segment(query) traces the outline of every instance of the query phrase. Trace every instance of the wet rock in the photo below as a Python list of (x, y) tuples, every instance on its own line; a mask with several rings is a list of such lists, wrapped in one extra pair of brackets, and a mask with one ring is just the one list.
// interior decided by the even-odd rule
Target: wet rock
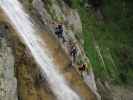
[(46, 8), (45, 2), (44, 4), (42, 0), (33, 0), (33, 6), (36, 10), (36, 14), (40, 15), (40, 18), (47, 26), (50, 31), (51, 29), (54, 34), (54, 27), (50, 24), (54, 22), (57, 23), (55, 24), (62, 23), (64, 26), (64, 31), (65, 35), (64, 33), (65, 38), (70, 38), (75, 39), (75, 36), (78, 37), (78, 40), (83, 43), (82, 34), (83, 36), (82, 31), (82, 25), (79, 15), (77, 11), (67, 7), (66, 4), (62, 1), (60, 1), (60, 2), (62, 6), (60, 6), (60, 4), (55, 0), (51, 0), (51, 5), (49, 5), (49, 8)]
[(97, 79), (97, 84), (99, 92), (102, 98), (102, 100), (133, 100), (133, 88), (130, 86), (119, 85), (113, 84), (107, 81), (102, 81), (99, 79)]
[(8, 26), (4, 24), (0, 24), (0, 38), (3, 38), (7, 36), (7, 30), (5, 29), (8, 29)]
[(133, 100), (133, 88), (129, 86), (127, 87), (128, 86), (123, 87), (125, 86), (112, 86), (114, 85), (111, 86), (112, 90), (111, 88), (112, 92), (111, 90), (112, 94), (113, 100)]
[(105, 81), (100, 81), (100, 79), (98, 79), (97, 82), (98, 90), (101, 96), (102, 100), (113, 100), (112, 95), (110, 88), (110, 86), (109, 88), (107, 84), (109, 84), (104, 82)]
[[(40, 0), (33, 0), (33, 6), (36, 10), (36, 11), (41, 17), (39, 18), (41, 18), (43, 22), (47, 24), (49, 30), (52, 30), (53, 34), (54, 32), (54, 28), (51, 24), (51, 22), (55, 22), (56, 24), (61, 23), (63, 24), (64, 34), (64, 36), (67, 42), (63, 44), (64, 43), (60, 42), (65, 51), (69, 54), (69, 50), (68, 49), (69, 45), (67, 45), (68, 43), (68, 41), (72, 40), (73, 43), (77, 45), (76, 46), (78, 49), (78, 55), (80, 55), (80, 58), (79, 56), (76, 58), (85, 59), (86, 59), (86, 57), (83, 49), (81, 45), (84, 43), (82, 36), (83, 35), (82, 32), (82, 25), (78, 12), (76, 10), (72, 9), (65, 5), (66, 4), (62, 2), (64, 1), (60, 1), (61, 5), (60, 7), (60, 3), (59, 5), (58, 1), (54, 0), (49, 0), (52, 2), (50, 6), (50, 9), (46, 8), (45, 7), (44, 3)], [(90, 76), (89, 74), (89, 79), (91, 79), (92, 80), (84, 81), (87, 83), (88, 87), (92, 87), (91, 90), (97, 95), (98, 95), (97, 92), (95, 84), (95, 80), (92, 74), (94, 74), (91, 72)], [(65, 74), (65, 76), (69, 79), (67, 80), (72, 80), (71, 77), (70, 72), (69, 74)], [(49, 16), (51, 17), (46, 17)], [(87, 82), (90, 81), (92, 82)]]
[(2, 28), (2, 31), (0, 27), (1, 32), (0, 30), (1, 34), (1, 37), (0, 43), (1, 41), (0, 56), (0, 100), (17, 100), (17, 81), (14, 74), (15, 74), (14, 69), (14, 57), (12, 53), (12, 51), (10, 47), (8, 47), (7, 42), (5, 39), (6, 38), (1, 38), (3, 37), (4, 37), (5, 34), (4, 32), (6, 31)]
[(13, 42), (15, 58), (16, 58), (15, 66), (16, 70), (16, 74), (18, 83), (18, 96), (20, 100), (55, 100), (52, 98), (56, 98), (55, 97), (51, 91), (45, 80), (45, 79), (42, 75), (40, 69), (35, 62), (35, 61), (32, 56), (32, 55), (27, 54), (30, 52), (26, 47), (19, 39), (19, 38), (14, 36), (13, 34), (11, 37), (11, 38)]

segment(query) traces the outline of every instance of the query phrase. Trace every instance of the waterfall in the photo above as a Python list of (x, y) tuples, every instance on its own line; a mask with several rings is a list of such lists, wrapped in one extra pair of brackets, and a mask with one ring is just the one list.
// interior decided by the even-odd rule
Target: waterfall
[(48, 49), (41, 46), (38, 42), (39, 37), (37, 35), (37, 31), (35, 29), (34, 24), (30, 21), (30, 17), (28, 15), (24, 10), (23, 7), (18, 0), (0, 0), (0, 6), (3, 10), (9, 19), (9, 20), (14, 28), (19, 34), (20, 38), (22, 38), (24, 42), (30, 50), (33, 56), (37, 63), (41, 68), (44, 73), (45, 73), (46, 77), (51, 89), (55, 95), (56, 95), (58, 100), (80, 100), (80, 98), (77, 94), (77, 93), (72, 90), (67, 84), (65, 80), (62, 75), (61, 75), (57, 69), (58, 66), (56, 64), (55, 65), (53, 61), (52, 54), (51, 56), (49, 52), (48, 54)]

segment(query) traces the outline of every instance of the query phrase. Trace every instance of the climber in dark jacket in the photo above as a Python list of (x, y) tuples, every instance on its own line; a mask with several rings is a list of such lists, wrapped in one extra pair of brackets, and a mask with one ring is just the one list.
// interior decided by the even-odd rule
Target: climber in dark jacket
[(55, 34), (59, 37), (57, 38), (62, 38), (64, 43), (65, 41), (65, 39), (63, 35), (63, 28), (62, 24), (59, 24), (55, 29)]
[(81, 77), (83, 77), (83, 72), (86, 71), (86, 64), (83, 64), (78, 68), (81, 74)]
[(63, 36), (63, 28), (61, 24), (59, 24), (55, 29), (55, 34), (60, 38), (64, 37)]
[(79, 71), (85, 71), (86, 69), (86, 64), (82, 64), (79, 68)]
[(73, 58), (73, 62), (75, 62), (77, 54), (77, 48), (74, 46), (72, 46), (70, 53), (70, 54)]

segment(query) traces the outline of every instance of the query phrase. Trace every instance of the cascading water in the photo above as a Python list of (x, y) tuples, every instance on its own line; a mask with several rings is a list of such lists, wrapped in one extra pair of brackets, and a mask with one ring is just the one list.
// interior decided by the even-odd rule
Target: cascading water
[(48, 81), (52, 90), (59, 100), (80, 100), (80, 98), (66, 83), (62, 75), (60, 75), (60, 74), (56, 68), (57, 66), (53, 63), (52, 56), (53, 55), (49, 55), (51, 54), (46, 52), (48, 51), (47, 49), (42, 47), (38, 41), (37, 31), (33, 28), (34, 26), (32, 22), (31, 22), (29, 18), (30, 18), (25, 12), (23, 9), (23, 8), (19, 1), (15, 0), (0, 0), (0, 6), (8, 17), (10, 21), (13, 26), (18, 32), (20, 36), (24, 41), (27, 46), (30, 50), (33, 56), (38, 64), (42, 69), (45, 74), (46, 74), (47, 78)]

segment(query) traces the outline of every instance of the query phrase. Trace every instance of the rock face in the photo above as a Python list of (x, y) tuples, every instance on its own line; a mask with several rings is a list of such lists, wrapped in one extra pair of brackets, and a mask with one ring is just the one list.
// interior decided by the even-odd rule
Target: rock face
[[(33, 8), (35, 8), (36, 12), (40, 17), (40, 18), (45, 24), (46, 25), (50, 28), (48, 29), (53, 31), (54, 34), (54, 32), (53, 28), (54, 29), (52, 25), (52, 23), (57, 23), (55, 24), (62, 23), (64, 26), (64, 30), (65, 36), (73, 39), (74, 40), (75, 40), (75, 36), (78, 37), (78, 40), (83, 43), (82, 36), (83, 36), (82, 33), (82, 24), (80, 20), (80, 17), (77, 11), (68, 7), (63, 1), (59, 0), (33, 0)], [(46, 2), (48, 3), (45, 3)]]
[[(71, 40), (74, 44), (75, 43), (78, 49), (78, 57), (77, 61), (79, 64), (80, 60), (84, 62), (88, 62), (89, 65), (89, 61), (85, 54), (85, 53), (82, 46), (84, 43), (82, 31), (82, 24), (80, 18), (80, 17), (77, 11), (68, 7), (63, 1), (59, 0), (49, 0), (50, 3), (48, 5), (48, 0), (45, 0), (45, 3), (43, 2), (44, 0), (33, 0), (33, 7), (36, 11), (36, 14), (38, 14), (40, 19), (46, 25), (53, 35), (55, 35), (54, 32), (54, 28), (58, 23), (62, 23), (64, 28), (64, 36), (66, 40), (67, 41)], [(89, 74), (84, 73), (84, 80), (86, 84), (90, 87), (92, 92), (96, 95), (98, 100), (100, 100), (100, 95), (98, 94), (95, 82), (94, 74), (92, 69), (90, 67)], [(62, 47), (69, 55), (69, 52), (67, 50), (69, 45), (60, 43)], [(52, 24), (54, 23), (55, 25)]]
[(112, 90), (112, 92), (111, 90), (112, 94), (113, 100), (133, 100), (133, 88), (128, 86), (129, 87), (117, 86), (111, 86)]
[(114, 85), (110, 83), (106, 82), (108, 81), (103, 81), (101, 82), (98, 78), (97, 84), (100, 95), (101, 93), (102, 100), (132, 100), (133, 98), (133, 88), (130, 86), (125, 86), (127, 85), (124, 86)]
[[(89, 64), (88, 58), (87, 58), (83, 49), (82, 45), (84, 42), (82, 36), (83, 36), (82, 31), (82, 24), (80, 20), (80, 17), (77, 11), (68, 7), (63, 1), (59, 0), (33, 0), (33, 7), (36, 11), (36, 14), (38, 14), (40, 19), (46, 25), (53, 35), (55, 35), (54, 32), (54, 28), (58, 23), (62, 23), (64, 28), (64, 36), (67, 42), (68, 41), (72, 40), (72, 43), (76, 44), (76, 46), (78, 49), (78, 61), (76, 62), (80, 62), (80, 60), (83, 60), (83, 62), (88, 62)], [(90, 67), (89, 74), (84, 74), (84, 80), (88, 86), (89, 87), (90, 87), (93, 92), (97, 97), (100, 100), (100, 97), (98, 93), (97, 92), (96, 84), (95, 83), (94, 74), (91, 68)], [(61, 42), (62, 48), (69, 54), (68, 50), (67, 52), (68, 47), (66, 45), (68, 44), (62, 44)]]
[(4, 25), (0, 25), (0, 100), (17, 100), (17, 81), (15, 77), (14, 66), (15, 63), (14, 56), (13, 56), (11, 47), (9, 47), (7, 41), (5, 37), (6, 37), (6, 34), (7, 32)]
[[(2, 71), (4, 75), (9, 80), (6, 82), (2, 81), (2, 86), (6, 91), (6, 87), (4, 87), (5, 84), (8, 88), (5, 95), (9, 94), (9, 95), (2, 98), (2, 100), (11, 100), (15, 100), (18, 98), (17, 97), (21, 100), (55, 100), (56, 97), (52, 93), (48, 87), (47, 82), (41, 82), (41, 80), (37, 78), (40, 77), (39, 72), (37, 68), (37, 65), (32, 62), (34, 62), (32, 58), (28, 58), (27, 50), (19, 40), (14, 37), (10, 37), (12, 38), (15, 55), (15, 66), (16, 70), (17, 82), (18, 83), (16, 86), (14, 75), (14, 69), (10, 70), (10, 68), (14, 68), (14, 62), (13, 58), (9, 57), (7, 58), (7, 55), (10, 56), (11, 50), (6, 44), (7, 48), (7, 52), (5, 49), (2, 53), (2, 57), (6, 58), (6, 63), (8, 67), (10, 66), (9, 70)], [(47, 27), (47, 31), (45, 30), (43, 36), (48, 37), (47, 36), (45, 32), (47, 32), (51, 33), (50, 36), (51, 37), (51, 35), (55, 35), (54, 32), (54, 28), (53, 22), (57, 24), (61, 22), (64, 26), (64, 35), (66, 39), (69, 39), (73, 41), (73, 42), (77, 42), (77, 47), (79, 50), (80, 58), (86, 59), (86, 57), (83, 50), (81, 45), (83, 44), (82, 35), (82, 26), (79, 15), (78, 15), (77, 11), (70, 8), (63, 2), (60, 0), (33, 0), (33, 5), (29, 5), (33, 6), (35, 11), (33, 11), (35, 15), (40, 16), (36, 19), (43, 23), (44, 26), (41, 26), (46, 29)], [(83, 80), (81, 78), (78, 72), (73, 68), (68, 68), (70, 63), (70, 61), (62, 49), (61, 53), (55, 52), (60, 47), (58, 41), (57, 43), (54, 42), (52, 48), (54, 52), (52, 53), (56, 54), (56, 59), (59, 63), (62, 58), (61, 69), (64, 75), (69, 82), (75, 86), (75, 91), (80, 92), (79, 94), (86, 100), (95, 100), (95, 95), (91, 92), (93, 91), (94, 93), (97, 92), (96, 89), (91, 88), (92, 89), (91, 91), (89, 87), (93, 86), (95, 88), (95, 84), (93, 75), (90, 75), (90, 79), (94, 82), (87, 82), (92, 85), (87, 86)], [(19, 0), (24, 3), (24, 5), (31, 0)], [(48, 38), (46, 40), (46, 41), (50, 41), (55, 39), (55, 37), (53, 38)], [(18, 84), (18, 97), (16, 94), (16, 87)], [(1, 33), (1, 37), (5, 36)], [(65, 60), (63, 59), (68, 59), (65, 63)], [(1, 43), (5, 46), (4, 42)], [(5, 39), (1, 41), (6, 41)], [(3, 93), (2, 90), (0, 93)], [(28, 8), (27, 6), (26, 4), (26, 8)], [(93, 74), (93, 70), (92, 73), (89, 74)], [(46, 2), (51, 1), (48, 3)], [(55, 45), (55, 44), (58, 44), (59, 45)], [(3, 64), (5, 64), (4, 61)], [(32, 7), (30, 8), (33, 9)]]

